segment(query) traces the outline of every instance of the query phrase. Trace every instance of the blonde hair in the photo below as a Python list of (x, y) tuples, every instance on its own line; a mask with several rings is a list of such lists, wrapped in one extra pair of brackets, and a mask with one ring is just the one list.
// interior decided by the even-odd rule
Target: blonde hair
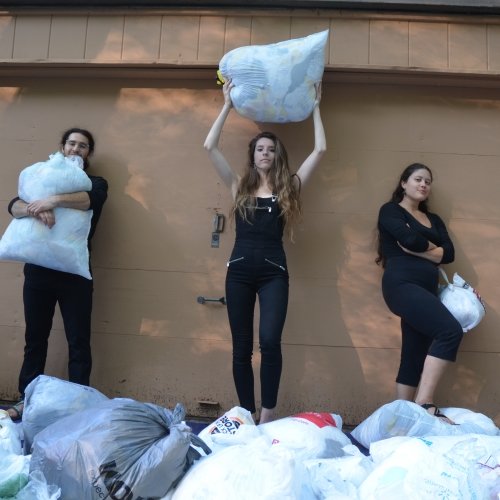
[(237, 212), (245, 221), (249, 221), (249, 215), (253, 216), (256, 205), (256, 199), (254, 195), (260, 185), (260, 177), (254, 166), (254, 156), (257, 143), (262, 138), (270, 139), (274, 143), (275, 149), (274, 161), (269, 173), (269, 183), (273, 193), (277, 196), (277, 200), (281, 211), (280, 215), (283, 219), (286, 232), (293, 242), (293, 225), (300, 220), (301, 213), (300, 198), (300, 180), (298, 176), (299, 190), (295, 187), (290, 172), (287, 152), (282, 142), (272, 132), (262, 132), (250, 141), (248, 149), (248, 162), (247, 169), (239, 184), (232, 212), (233, 217)]

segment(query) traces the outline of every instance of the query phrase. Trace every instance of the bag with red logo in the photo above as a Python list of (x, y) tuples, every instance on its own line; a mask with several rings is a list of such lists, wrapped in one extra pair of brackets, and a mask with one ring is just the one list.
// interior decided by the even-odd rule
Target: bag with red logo
[(440, 300), (458, 321), (462, 327), (464, 333), (478, 325), (485, 315), (485, 308), (484, 303), (477, 291), (457, 273), (454, 274), (452, 283), (450, 283), (444, 270), (439, 268), (442, 276), (447, 285), (440, 287), (439, 296)]

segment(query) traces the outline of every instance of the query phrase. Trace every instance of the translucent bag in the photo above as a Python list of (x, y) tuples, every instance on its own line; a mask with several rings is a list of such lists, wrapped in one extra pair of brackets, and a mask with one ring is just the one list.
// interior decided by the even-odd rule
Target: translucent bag
[(324, 53), (329, 31), (325, 30), (305, 37), (267, 45), (258, 45), (239, 47), (225, 54), (219, 63), (219, 73), (226, 79), (230, 78), (234, 84), (231, 94), (231, 98), (236, 111), (243, 116), (258, 122), (276, 123), (297, 122), (304, 120), (311, 114), (315, 103), (316, 95), (314, 84), (321, 81), (324, 69)]
[(485, 308), (484, 303), (477, 291), (457, 273), (454, 274), (452, 283), (450, 283), (444, 270), (440, 267), (440, 271), (446, 284), (440, 288), (439, 297), (441, 301), (462, 326), (463, 332), (466, 332), (478, 325), (485, 315)]

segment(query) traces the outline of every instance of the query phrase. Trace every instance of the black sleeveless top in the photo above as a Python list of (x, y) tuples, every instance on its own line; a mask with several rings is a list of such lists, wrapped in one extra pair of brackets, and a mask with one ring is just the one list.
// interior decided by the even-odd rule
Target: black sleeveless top
[(244, 220), (237, 211), (235, 215), (236, 227), (236, 238), (235, 245), (241, 244), (247, 246), (252, 244), (273, 246), (282, 245), (282, 241), (284, 226), (284, 222), (282, 217), (280, 217), (280, 209), (276, 195), (268, 198), (256, 197), (256, 206), (254, 211), (248, 210), (247, 215), (248, 220)]

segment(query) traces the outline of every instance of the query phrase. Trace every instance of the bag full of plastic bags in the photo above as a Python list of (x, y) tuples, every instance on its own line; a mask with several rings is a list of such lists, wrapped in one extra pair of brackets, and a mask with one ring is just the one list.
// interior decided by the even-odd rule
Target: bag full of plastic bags
[(227, 447), (213, 454), (199, 460), (187, 473), (174, 491), (169, 500), (220, 500), (224, 499), (253, 500), (257, 499), (276, 500), (308, 500), (315, 498), (307, 479), (307, 474), (303, 465), (296, 458), (293, 452), (280, 444), (272, 445), (264, 435), (247, 443)]
[(11, 419), (7, 411), (0, 410), (0, 457), (6, 455), (15, 454), (20, 455), (22, 452), (21, 438), (18, 431), (18, 427)]
[(474, 433), (494, 436), (498, 434), (498, 429), (492, 420), (484, 415), (464, 409), (441, 408), (441, 411), (458, 425), (451, 425), (430, 414), (419, 405), (409, 401), (397, 400), (381, 407), (356, 427), (350, 434), (360, 443), (368, 449), (373, 442), (397, 436), (419, 437), (426, 436), (448, 436)]
[(331, 458), (345, 455), (342, 448), (352, 443), (342, 431), (342, 421), (341, 416), (324, 412), (320, 413), (314, 412), (306, 412), (265, 423), (258, 426), (260, 433), (268, 438), (270, 443), (280, 444), (293, 451), (297, 459), (304, 460), (318, 458)]
[(267, 45), (258, 45), (239, 47), (225, 54), (219, 63), (219, 73), (225, 79), (231, 79), (235, 87), (231, 91), (231, 99), (235, 109), (240, 115), (255, 121), (281, 123), (302, 121), (310, 115), (315, 104), (316, 96), (314, 85), (321, 81), (324, 69), (325, 49), (329, 31), (325, 30), (305, 37)]
[(95, 500), (103, 498), (162, 498), (200, 456), (190, 445), (194, 440), (198, 446), (204, 445), (183, 421), (185, 414), (182, 405), (177, 405), (173, 412), (153, 404), (139, 402), (129, 399), (113, 399), (55, 422), (35, 436), (30, 471), (41, 471), (49, 484), (53, 484), (61, 488), (61, 497), (65, 500)]
[(108, 400), (106, 396), (96, 389), (45, 375), (39, 375), (26, 387), (23, 414), (24, 448), (25, 453), (30, 453), (34, 438), (38, 433), (56, 421), (80, 411), (90, 408)]
[(54, 485), (49, 485), (40, 471), (35, 471), (29, 474), (29, 480), (26, 486), (18, 492), (14, 500), (58, 500), (61, 496), (61, 489)]
[[(51, 229), (34, 217), (25, 217), (11, 221), (0, 241), (0, 259), (19, 261), (38, 265), (51, 269), (80, 275), (92, 280), (89, 268), (89, 255), (87, 239), (89, 234), (93, 210), (84, 211), (75, 209), (56, 207), (54, 211), (56, 222)], [(66, 157), (59, 152), (50, 156), (49, 160), (37, 163), (26, 168), (20, 173), (18, 194), (21, 199), (28, 203), (55, 195), (91, 190), (93, 184), (82, 168), (81, 158), (77, 156)]]
[(8, 498), (13, 497), (28, 483), (28, 479), (30, 456), (9, 454), (10, 455), (0, 455), (0, 498)]
[(218, 438), (221, 436), (232, 436), (243, 426), (251, 426), (255, 429), (255, 424), (249, 411), (241, 407), (236, 406), (226, 412), (220, 417), (200, 431), (198, 435), (214, 453), (225, 446), (224, 440), (220, 441)]
[(440, 268), (441, 274), (446, 282), (446, 284), (440, 288), (439, 297), (442, 303), (453, 315), (462, 326), (463, 332), (467, 332), (479, 324), (486, 312), (483, 300), (476, 290), (458, 274), (454, 273), (452, 284), (449, 282), (446, 274), (442, 268)]

